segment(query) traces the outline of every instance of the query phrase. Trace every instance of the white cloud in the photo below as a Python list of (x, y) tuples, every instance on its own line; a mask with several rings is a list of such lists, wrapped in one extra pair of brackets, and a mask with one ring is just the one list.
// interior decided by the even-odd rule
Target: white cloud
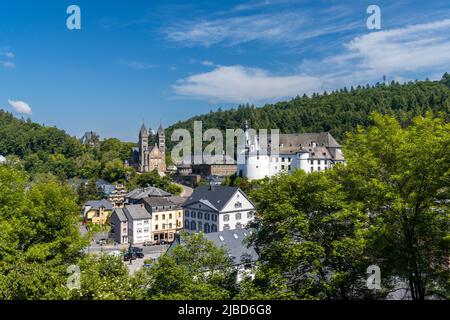
[(16, 67), (15, 63), (10, 61), (0, 61), (0, 66), (7, 69), (15, 69)]
[(310, 92), (320, 85), (320, 79), (315, 77), (304, 75), (280, 76), (272, 75), (265, 70), (254, 68), (248, 68), (237, 65), (235, 66), (218, 66), (213, 71), (193, 75), (179, 81), (174, 87), (175, 92), (180, 95), (220, 102), (233, 102), (237, 103), (248, 102), (257, 102), (295, 96), (298, 92)]
[(14, 64), (13, 60), (15, 57), (14, 53), (8, 50), (7, 50), (0, 48), (0, 67), (2, 67), (8, 69), (15, 69), (16, 67), (15, 62)]
[(377, 70), (381, 72), (407, 72), (416, 71), (422, 69), (430, 69), (446, 67), (450, 68), (450, 19), (421, 24), (413, 25), (402, 28), (369, 33), (365, 35), (355, 38), (344, 46), (347, 50), (345, 54), (340, 55), (326, 59), (327, 63), (335, 63), (339, 65), (344, 65), (348, 63), (367, 69)]
[(158, 66), (144, 62), (131, 60), (119, 60), (118, 63), (132, 69), (139, 70), (144, 70), (156, 68)]
[(17, 113), (24, 114), (32, 114), (32, 112), (31, 108), (26, 102), (22, 101), (16, 101), (8, 99), (8, 102), (13, 108)]
[(450, 69), (450, 19), (408, 26), (401, 28), (369, 33), (355, 38), (343, 46), (344, 53), (327, 57), (321, 60), (309, 60), (302, 63), (300, 69), (293, 67), (293, 74), (285, 75), (274, 75), (265, 70), (237, 65), (231, 66), (221, 66), (215, 65), (212, 71), (192, 75), (178, 81), (173, 87), (178, 95), (197, 98), (217, 102), (241, 103), (250, 102), (270, 102), (307, 93), (329, 91), (347, 86), (355, 86), (382, 81), (383, 75), (387, 75), (388, 81), (392, 80), (405, 81), (412, 79), (418, 74), (434, 79)]
[(168, 27), (161, 29), (168, 40), (174, 42), (187, 46), (194, 46), (198, 45), (206, 47), (221, 43), (230, 46), (257, 41), (263, 41), (273, 43), (283, 43), (290, 46), (296, 46), (300, 45), (302, 41), (329, 34), (334, 34), (339, 32), (351, 30), (359, 26), (361, 23), (350, 22), (341, 16), (317, 16), (305, 11), (290, 11), (254, 14), (206, 20), (208, 19), (192, 21), (183, 21)]

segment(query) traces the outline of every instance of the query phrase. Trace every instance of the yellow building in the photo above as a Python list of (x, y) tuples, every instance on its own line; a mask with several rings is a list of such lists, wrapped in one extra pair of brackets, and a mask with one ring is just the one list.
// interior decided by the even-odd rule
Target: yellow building
[(88, 201), (84, 206), (84, 210), (83, 214), (85, 222), (90, 222), (94, 224), (101, 225), (109, 224), (111, 215), (112, 214), (113, 206), (111, 202), (105, 199), (98, 200)]
[(151, 224), (152, 242), (162, 241), (171, 242), (175, 239), (175, 234), (183, 229), (183, 211), (180, 205), (184, 202), (184, 198), (173, 196), (167, 197), (149, 197), (143, 198), (140, 202), (144, 204), (147, 210), (151, 213), (152, 217)]

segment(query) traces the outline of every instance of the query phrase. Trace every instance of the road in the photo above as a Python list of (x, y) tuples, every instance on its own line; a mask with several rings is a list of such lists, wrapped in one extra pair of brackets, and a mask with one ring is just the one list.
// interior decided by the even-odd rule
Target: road
[(187, 198), (191, 196), (193, 192), (193, 188), (186, 186), (181, 184), (175, 183), (176, 185), (180, 186), (183, 190), (181, 194), (179, 195), (182, 197), (183, 197)]

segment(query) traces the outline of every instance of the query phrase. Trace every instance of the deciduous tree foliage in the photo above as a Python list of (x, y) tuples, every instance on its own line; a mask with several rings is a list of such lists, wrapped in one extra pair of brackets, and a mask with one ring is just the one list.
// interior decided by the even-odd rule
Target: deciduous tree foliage
[(441, 298), (449, 294), (449, 235), (450, 229), (449, 221), (450, 153), (450, 125), (441, 118), (434, 118), (431, 114), (415, 118), (412, 125), (403, 129), (394, 118), (376, 114), (372, 117), (375, 125), (367, 130), (359, 128), (356, 133), (347, 137), (346, 148), (348, 183), (351, 187), (351, 200), (363, 202), (365, 211), (370, 219), (369, 252), (381, 269), (384, 277), (391, 280), (398, 277), (407, 283), (413, 299), (420, 300), (433, 296)]

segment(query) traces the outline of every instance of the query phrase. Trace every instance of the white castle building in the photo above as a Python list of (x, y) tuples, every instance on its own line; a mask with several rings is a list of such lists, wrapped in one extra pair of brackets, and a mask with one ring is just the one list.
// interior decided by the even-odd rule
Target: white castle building
[(291, 173), (296, 170), (301, 169), (308, 173), (319, 171), (327, 170), (337, 163), (346, 163), (340, 146), (329, 132), (314, 133), (279, 134), (278, 143), (279, 145), (278, 154), (271, 154), (271, 136), (267, 135), (267, 142), (264, 147), (261, 146), (260, 137), (256, 135), (251, 136), (246, 122), (245, 131), (245, 144), (243, 161), (238, 161), (237, 171), (240, 176), (246, 177), (250, 180), (262, 179), (266, 177), (271, 177), (282, 172)]

